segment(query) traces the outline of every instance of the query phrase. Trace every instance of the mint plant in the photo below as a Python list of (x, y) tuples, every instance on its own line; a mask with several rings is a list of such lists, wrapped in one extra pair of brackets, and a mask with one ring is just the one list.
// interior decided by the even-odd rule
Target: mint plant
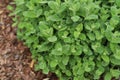
[(16, 22), (13, 24), (18, 26), (17, 33), (18, 38), (23, 41), (29, 47), (32, 54), (33, 60), (34, 58), (37, 62), (36, 67), (35, 65), (35, 70), (42, 70), (46, 75), (49, 71), (55, 73), (56, 73), (60, 80), (97, 80), (102, 77), (104, 77), (104, 80), (111, 80), (114, 76), (114, 78), (118, 79), (120, 75), (120, 20), (120, 0), (15, 0), (16, 7), (12, 14), (10, 15), (15, 15), (14, 21)]

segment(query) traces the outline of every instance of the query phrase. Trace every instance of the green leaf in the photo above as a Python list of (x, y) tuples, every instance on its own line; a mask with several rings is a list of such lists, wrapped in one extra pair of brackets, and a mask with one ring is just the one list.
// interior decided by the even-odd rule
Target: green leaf
[(48, 6), (52, 9), (56, 11), (57, 9), (58, 11), (59, 5), (57, 2), (53, 1), (49, 1), (48, 4)]
[(62, 55), (64, 53), (60, 51), (59, 51), (55, 49), (54, 48), (51, 52), (52, 55)]
[(83, 8), (84, 4), (81, 4), (80, 6), (79, 15), (83, 17), (85, 17), (87, 13), (86, 9), (85, 8), (84, 6)]
[(81, 18), (79, 16), (73, 16), (70, 18), (74, 21), (72, 22), (76, 22)]
[(84, 76), (85, 75), (81, 75), (79, 76), (75, 76), (73, 80), (78, 80), (78, 79), (82, 80), (86, 80)]
[(83, 24), (81, 23), (77, 25), (76, 30), (80, 32), (83, 30)]
[(71, 45), (71, 51), (73, 54), (76, 53), (75, 45)]
[(49, 69), (46, 67), (42, 70), (44, 74), (48, 74), (49, 73)]
[(56, 74), (57, 74), (59, 78), (61, 75), (61, 71), (60, 70), (56, 70), (55, 73)]
[(67, 43), (72, 43), (74, 41), (69, 37), (68, 37), (64, 39), (64, 42)]
[(115, 54), (114, 52), (114, 56), (115, 58), (120, 60), (120, 50), (118, 49), (117, 49)]
[(103, 67), (99, 67), (96, 71), (95, 73), (100, 76), (104, 71), (104, 68)]
[(115, 28), (116, 26), (119, 22), (119, 17), (117, 16), (113, 16), (110, 20), (110, 25)]
[(94, 80), (99, 80), (100, 79), (100, 75), (94, 74)]
[[(73, 75), (77, 75), (77, 71), (79, 74), (78, 70), (79, 72), (77, 65), (76, 65), (72, 67)], [(81, 66), (80, 65), (80, 67), (81, 67)]]
[(64, 71), (65, 69), (66, 71), (66, 67), (61, 61), (58, 65), (60, 68), (61, 69)]
[(114, 43), (110, 43), (110, 48), (113, 53), (117, 53), (115, 52), (117, 47), (117, 44)]
[(113, 57), (110, 57), (110, 59), (111, 63), (115, 65), (119, 65), (120, 67), (120, 59), (117, 59)]
[(115, 0), (116, 3), (119, 8), (120, 6), (120, 0)]
[(60, 26), (54, 25), (52, 26), (59, 31), (58, 34), (61, 34), (60, 37), (61, 35), (62, 37), (62, 33), (66, 32), (65, 33), (67, 32), (65, 31), (67, 28), (67, 26), (63, 25), (58, 25)]
[(76, 45), (76, 50), (77, 52), (73, 54), (76, 55), (81, 55), (83, 50), (83, 46), (81, 45)]
[(98, 19), (98, 15), (91, 14), (93, 15), (88, 15), (86, 18), (85, 16), (85, 20), (94, 20)]
[(65, 56), (66, 55), (70, 55), (71, 54), (70, 51), (70, 45), (68, 44), (64, 45), (63, 46), (63, 50), (62, 50)]
[(78, 75), (82, 75), (85, 71), (83, 67), (81, 66), (80, 65), (78, 69), (75, 70), (77, 71), (73, 71)]
[(120, 32), (117, 31), (113, 33), (111, 42), (114, 43), (120, 43)]
[(118, 15), (119, 13), (119, 9), (118, 11), (117, 6), (112, 6), (111, 8), (111, 12), (112, 16)]
[(35, 3), (39, 3), (44, 4), (48, 3), (48, 1), (43, 1), (37, 0), (33, 0), (37, 2)]
[(67, 65), (69, 60), (69, 56), (63, 56), (62, 59), (63, 57), (62, 63), (65, 65)]
[(70, 3), (70, 8), (69, 9), (73, 11), (73, 13), (79, 10), (80, 6), (80, 3), (78, 1), (77, 3), (73, 3), (72, 6)]
[(83, 51), (86, 55), (89, 50), (89, 48), (87, 44), (86, 43), (83, 47)]
[(58, 63), (58, 60), (55, 59), (50, 61), (50, 66), (52, 67), (56, 67)]
[(91, 33), (92, 29), (90, 23), (85, 23), (85, 29), (90, 31)]
[(41, 69), (45, 69), (46, 67), (46, 63), (43, 61), (42, 60), (39, 64), (39, 68)]
[(14, 8), (12, 6), (8, 5), (7, 8), (7, 9), (12, 11)]
[(103, 36), (101, 32), (96, 30), (97, 31), (94, 31), (96, 39), (99, 40), (100, 40), (104, 37)]
[(61, 13), (65, 11), (67, 8), (67, 4), (65, 3), (61, 3), (61, 4), (58, 11), (57, 12), (57, 13)]
[(80, 39), (82, 40), (86, 40), (86, 35), (82, 33), (80, 35)]
[(52, 36), (53, 32), (53, 28), (49, 28), (46, 24), (47, 23), (42, 22), (38, 23), (41, 25), (39, 26), (40, 34), (39, 35), (43, 37), (47, 37), (47, 38), (51, 36)]
[(108, 61), (110, 61), (108, 56), (107, 55), (103, 55), (101, 56), (104, 61), (108, 63), (110, 62)]
[(35, 5), (31, 2), (27, 3), (26, 5), (30, 10), (34, 10), (35, 9)]
[(68, 31), (63, 31), (62, 34), (59, 35), (63, 38), (67, 38), (68, 34), (69, 34)]
[(15, 2), (18, 6), (21, 5), (22, 5), (26, 2), (23, 0), (15, 0)]
[(70, 70), (65, 70), (65, 74), (68, 76), (71, 76), (72, 74)]
[(110, 73), (111, 73), (113, 77), (118, 78), (119, 78), (120, 74), (120, 70), (118, 69), (119, 70), (115, 69), (110, 69)]
[(96, 52), (101, 54), (102, 52), (103, 54), (104, 48), (105, 50), (104, 46), (103, 46), (98, 42), (92, 44), (92, 49)]
[(48, 40), (49, 42), (53, 42), (57, 41), (57, 37), (55, 36), (51, 36), (53, 37), (49, 37)]
[(40, 10), (33, 10), (25, 11), (23, 12), (23, 16), (30, 18), (34, 18), (39, 17), (42, 13), (42, 9), (38, 9)]
[(90, 64), (87, 62), (85, 62), (84, 67), (85, 65), (85, 70), (86, 72), (90, 72), (91, 70), (91, 69), (88, 65)]
[(110, 72), (107, 72), (105, 75), (104, 80), (111, 80), (112, 78), (112, 76)]
[(57, 15), (51, 15), (47, 17), (48, 22), (49, 20), (52, 21), (60, 21), (62, 19)]
[(61, 47), (63, 47), (61, 43), (59, 42), (58, 41), (55, 45), (55, 49), (58, 51), (61, 51), (62, 53), (63, 48)]
[(40, 52), (48, 51), (50, 48), (48, 45), (48, 43), (44, 43), (40, 45), (37, 45), (37, 51)]
[(74, 31), (74, 36), (75, 38), (79, 38), (80, 32), (78, 31)]
[(26, 22), (20, 22), (18, 25), (19, 28), (21, 29), (25, 28), (26, 25), (24, 25), (28, 23)]
[(94, 33), (89, 33), (91, 32), (87, 33), (87, 35), (89, 38), (89, 39), (94, 41), (95, 40), (95, 36)]
[[(32, 3), (39, 3), (42, 2), (41, 0), (31, 0)], [(44, 2), (44, 1), (43, 2)], [(47, 1), (46, 1), (47, 2)]]

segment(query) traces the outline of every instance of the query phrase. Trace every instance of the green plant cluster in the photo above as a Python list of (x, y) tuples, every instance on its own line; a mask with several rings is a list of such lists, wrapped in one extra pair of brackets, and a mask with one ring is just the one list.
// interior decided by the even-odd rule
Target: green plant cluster
[(20, 40), (23, 40), (26, 45), (30, 48), (32, 55), (33, 59), (37, 60), (37, 63), (35, 67), (36, 70), (42, 70), (46, 75), (49, 71), (56, 73), (60, 80), (99, 80), (100, 77), (104, 77), (104, 80), (112, 80), (110, 79), (114, 77), (114, 78), (118, 79), (120, 75), (120, 0), (15, 0), (16, 7), (14, 11), (11, 15), (15, 15), (15, 18), (12, 19), (16, 22), (12, 25), (18, 25), (17, 35)]

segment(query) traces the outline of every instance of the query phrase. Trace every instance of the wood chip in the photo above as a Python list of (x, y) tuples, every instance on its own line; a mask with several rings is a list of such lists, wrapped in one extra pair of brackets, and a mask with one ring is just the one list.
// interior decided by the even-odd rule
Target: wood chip
[(4, 11), (0, 11), (0, 14), (4, 13), (2, 12)]
[(45, 80), (49, 80), (49, 78), (44, 78), (46, 79), (42, 79)]
[(32, 60), (30, 64), (30, 67), (33, 68), (34, 66), (35, 60)]

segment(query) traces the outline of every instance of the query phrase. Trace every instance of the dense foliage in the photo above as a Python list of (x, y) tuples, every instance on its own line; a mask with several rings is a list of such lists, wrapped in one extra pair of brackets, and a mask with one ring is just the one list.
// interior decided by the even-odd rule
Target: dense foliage
[(14, 12), (10, 15), (16, 15), (16, 16), (13, 20), (15, 21), (14, 25), (18, 24), (18, 29), (17, 34), (18, 38), (24, 41), (25, 43), (30, 49), (31, 50), (33, 59), (37, 60), (37, 64), (35, 67), (36, 71), (41, 69), (44, 73), (52, 72), (56, 73), (60, 80), (93, 80), (93, 79), (97, 80), (101, 77), (104, 77), (105, 80), (111, 80), (112, 77), (119, 78), (120, 74), (120, 0), (15, 0), (16, 8)]

